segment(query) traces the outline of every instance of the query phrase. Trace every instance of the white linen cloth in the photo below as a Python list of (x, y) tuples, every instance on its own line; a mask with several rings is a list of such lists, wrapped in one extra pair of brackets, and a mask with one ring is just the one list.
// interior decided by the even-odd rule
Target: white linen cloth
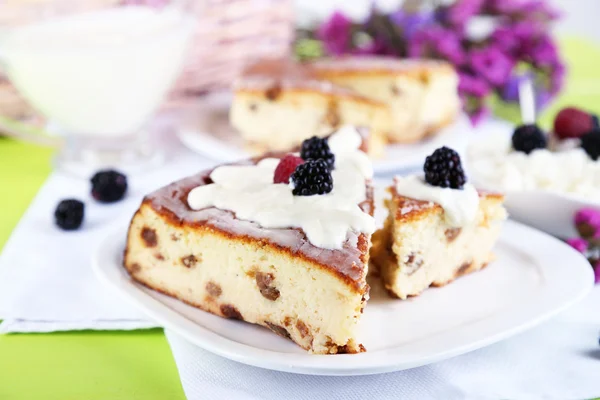
[(512, 338), (476, 351), (441, 362), (409, 370), (377, 375), (350, 377), (332, 377), (301, 375), (279, 372), (248, 366), (214, 355), (191, 344), (170, 331), (166, 332), (178, 367), (185, 394), (189, 400), (219, 399), (238, 400), (332, 400), (375, 399), (379, 400), (478, 399), (531, 399), (582, 400), (600, 396), (600, 347), (598, 341), (600, 333), (600, 286), (596, 286), (583, 301), (546, 323)]
[[(91, 268), (91, 257), (99, 243), (118, 226), (126, 226), (145, 194), (181, 177), (193, 174), (214, 164), (214, 163), (172, 143), (170, 153), (174, 154), (164, 166), (144, 175), (129, 175), (128, 180), (129, 188), (125, 200), (111, 204), (102, 204), (92, 199), (90, 194), (91, 186), (89, 180), (57, 172), (51, 174), (36, 196), (13, 232), (0, 255), (0, 317), (3, 321), (0, 325), (0, 333), (17, 332), (42, 332), (91, 329), (129, 330), (158, 326), (114, 292), (96, 279)], [(66, 233), (54, 225), (54, 210), (59, 201), (66, 198), (76, 198), (85, 202), (85, 217), (82, 229)], [(176, 137), (172, 137), (170, 142), (177, 142)]]

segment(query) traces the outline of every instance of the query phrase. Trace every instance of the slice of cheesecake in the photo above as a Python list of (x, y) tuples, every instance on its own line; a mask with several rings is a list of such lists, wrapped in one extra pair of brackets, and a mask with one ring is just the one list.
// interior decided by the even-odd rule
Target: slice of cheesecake
[(300, 145), (303, 140), (315, 135), (322, 137), (345, 124), (365, 128), (369, 133), (369, 155), (375, 157), (382, 156), (385, 136), (391, 125), (391, 118), (388, 108), (377, 100), (361, 95), (350, 89), (337, 86), (331, 83), (317, 79), (312, 73), (310, 69), (288, 61), (266, 59), (249, 67), (233, 86), (234, 96), (230, 112), (230, 121), (247, 143), (247, 147), (256, 154), (271, 151), (288, 151)]
[[(371, 174), (367, 157), (359, 150), (360, 138), (357, 132), (348, 128), (333, 135), (328, 140), (336, 160), (330, 178), (323, 160), (309, 160), (295, 169), (289, 184), (273, 183), (289, 166), (288, 161), (295, 157), (256, 159), (234, 165), (223, 166), (176, 182), (147, 196), (134, 216), (129, 229), (124, 265), (134, 279), (149, 287), (216, 315), (261, 325), (293, 341), (310, 352), (322, 354), (355, 353), (365, 351), (356, 337), (357, 324), (368, 298), (369, 288), (366, 282), (371, 234), (374, 230), (372, 189), (369, 183)], [(313, 190), (332, 190), (326, 194), (306, 195)], [(332, 189), (327, 186), (333, 181)]]
[(374, 234), (371, 254), (373, 262), (385, 287), (391, 295), (402, 299), (419, 294), (430, 286), (442, 286), (465, 274), (480, 270), (494, 259), (492, 249), (500, 233), (503, 221), (508, 217), (503, 205), (504, 198), (501, 194), (479, 192), (467, 182), (462, 189), (436, 187), (427, 183), (421, 176), (395, 177), (395, 184), (388, 189), (392, 197), (385, 202), (389, 212), (383, 228)]
[(458, 95), (458, 75), (449, 63), (435, 60), (398, 59), (380, 56), (343, 56), (345, 57), (319, 60), (311, 64), (313, 72), (319, 78), (354, 90), (363, 95), (387, 104), (390, 109), (392, 117), (392, 126), (387, 132), (387, 140), (391, 142), (408, 143), (417, 141), (434, 134), (444, 127), (454, 122), (460, 112), (460, 101)]

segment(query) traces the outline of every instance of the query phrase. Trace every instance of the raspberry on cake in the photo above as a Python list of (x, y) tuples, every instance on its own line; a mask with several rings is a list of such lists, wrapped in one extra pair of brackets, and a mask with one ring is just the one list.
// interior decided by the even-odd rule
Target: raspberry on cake
[(391, 116), (385, 104), (351, 90), (317, 79), (309, 68), (282, 59), (265, 59), (249, 67), (233, 86), (234, 97), (230, 112), (230, 123), (238, 130), (250, 149), (257, 154), (272, 151), (289, 151), (299, 146), (303, 140), (315, 135), (322, 137), (345, 124), (365, 128), (368, 133), (368, 154), (373, 157), (379, 156), (383, 153), (384, 138), (391, 125)]
[[(356, 338), (357, 324), (368, 299), (369, 287), (366, 282), (371, 234), (374, 230), (372, 189), (370, 185), (372, 170), (367, 156), (359, 148), (362, 139), (355, 129), (346, 126), (318, 145), (324, 154), (335, 155), (333, 170), (326, 160), (313, 158), (301, 160), (287, 156), (257, 159), (220, 167), (178, 181), (147, 196), (134, 216), (129, 229), (124, 265), (134, 280), (216, 315), (261, 325), (292, 340), (305, 349), (317, 354), (354, 353), (365, 351)], [(288, 179), (289, 183), (275, 183), (275, 172), (282, 163), (277, 181)], [(284, 177), (294, 163), (295, 171)]]
[(450, 64), (442, 61), (426, 60), (404, 60), (380, 56), (346, 56), (338, 58), (318, 60), (311, 64), (313, 71), (319, 78), (354, 90), (363, 95), (388, 105), (392, 116), (392, 126), (388, 133), (387, 140), (391, 142), (408, 143), (417, 141), (435, 133), (455, 120), (460, 110), (460, 101), (458, 95), (458, 75)]
[(386, 203), (389, 213), (382, 229), (375, 233), (371, 253), (372, 262), (377, 269), (385, 287), (391, 295), (402, 299), (419, 294), (430, 286), (442, 286), (462, 275), (482, 269), (493, 260), (492, 250), (507, 214), (503, 206), (503, 195), (479, 192), (470, 184), (466, 182), (458, 154), (452, 150), (444, 147), (435, 151), (425, 162), (425, 179), (420, 176), (396, 177), (394, 186), (390, 187), (391, 198)]

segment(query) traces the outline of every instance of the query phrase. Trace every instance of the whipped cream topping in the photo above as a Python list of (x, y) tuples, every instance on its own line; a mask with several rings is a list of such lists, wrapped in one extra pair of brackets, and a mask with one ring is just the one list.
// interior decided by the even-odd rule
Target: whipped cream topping
[(354, 127), (343, 127), (329, 138), (330, 149), (336, 155), (335, 168), (332, 172), (333, 189), (329, 194), (308, 196), (292, 196), (293, 184), (273, 184), (274, 172), (280, 159), (270, 158), (263, 159), (255, 165), (234, 165), (217, 167), (209, 176), (214, 183), (196, 187), (188, 194), (188, 205), (194, 210), (214, 207), (234, 212), (238, 219), (253, 221), (265, 228), (301, 228), (311, 243), (318, 247), (328, 249), (341, 249), (350, 230), (371, 234), (376, 229), (373, 217), (362, 211), (358, 204), (366, 200), (365, 180), (370, 179), (373, 175), (372, 167), (366, 154), (359, 150), (362, 139)]
[(423, 176), (412, 175), (405, 177), (395, 177), (395, 186), (396, 192), (400, 195), (424, 201), (427, 201), (439, 204), (444, 210), (444, 217), (446, 222), (453, 227), (462, 227), (474, 221), (476, 217), (479, 206), (479, 196), (477, 191), (473, 185), (469, 183), (464, 184), (463, 189), (442, 188), (430, 185), (424, 181)]
[(600, 163), (591, 159), (581, 148), (575, 147), (577, 143), (573, 140), (558, 144), (551, 142), (553, 149), (536, 149), (528, 155), (524, 153), (512, 150), (510, 136), (498, 134), (471, 144), (468, 150), (468, 164), (469, 170), (477, 183), (484, 187), (496, 190), (513, 191), (546, 190), (566, 194), (570, 194), (590, 200), (600, 201)]

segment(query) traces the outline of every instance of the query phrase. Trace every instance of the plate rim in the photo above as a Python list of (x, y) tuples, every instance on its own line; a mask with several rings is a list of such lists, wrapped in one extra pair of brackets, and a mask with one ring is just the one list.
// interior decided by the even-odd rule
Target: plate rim
[[(529, 314), (530, 308), (540, 307), (539, 298), (516, 311), (519, 318), (512, 316), (507, 320), (515, 319), (519, 321), (506, 325), (507, 311), (495, 317), (483, 319), (491, 325), (500, 324), (501, 329), (495, 333), (487, 333), (475, 340), (434, 349), (428, 354), (412, 354), (403, 346), (357, 354), (329, 355), (314, 355), (307, 353), (286, 353), (258, 348), (226, 338), (201, 325), (194, 322), (146, 292), (148, 288), (131, 279), (125, 269), (115, 259), (124, 247), (125, 229), (121, 227), (103, 240), (93, 254), (92, 267), (96, 276), (105, 284), (113, 288), (125, 299), (141, 310), (161, 326), (174, 332), (197, 346), (217, 355), (252, 366), (286, 372), (313, 375), (342, 376), (368, 375), (408, 369), (433, 363), (488, 346), (529, 329), (547, 320), (583, 299), (594, 285), (592, 269), (587, 266), (587, 259), (556, 238), (522, 224), (509, 220), (505, 224), (499, 241), (511, 241), (506, 238), (513, 230), (522, 231), (532, 242), (556, 242), (552, 248), (572, 258), (568, 266), (570, 276), (568, 280), (555, 277), (554, 285), (541, 286), (552, 305), (533, 315)], [(478, 327), (483, 322), (477, 321), (462, 327), (453, 328), (454, 336), (460, 335), (461, 330), (465, 331), (462, 337), (472, 335), (467, 328)], [(525, 246), (520, 249), (538, 259), (544, 248), (538, 248), (533, 252)], [(570, 291), (557, 296), (556, 287)], [(547, 272), (556, 273), (556, 268), (568, 268), (554, 265)], [(572, 275), (578, 269), (579, 275)]]

